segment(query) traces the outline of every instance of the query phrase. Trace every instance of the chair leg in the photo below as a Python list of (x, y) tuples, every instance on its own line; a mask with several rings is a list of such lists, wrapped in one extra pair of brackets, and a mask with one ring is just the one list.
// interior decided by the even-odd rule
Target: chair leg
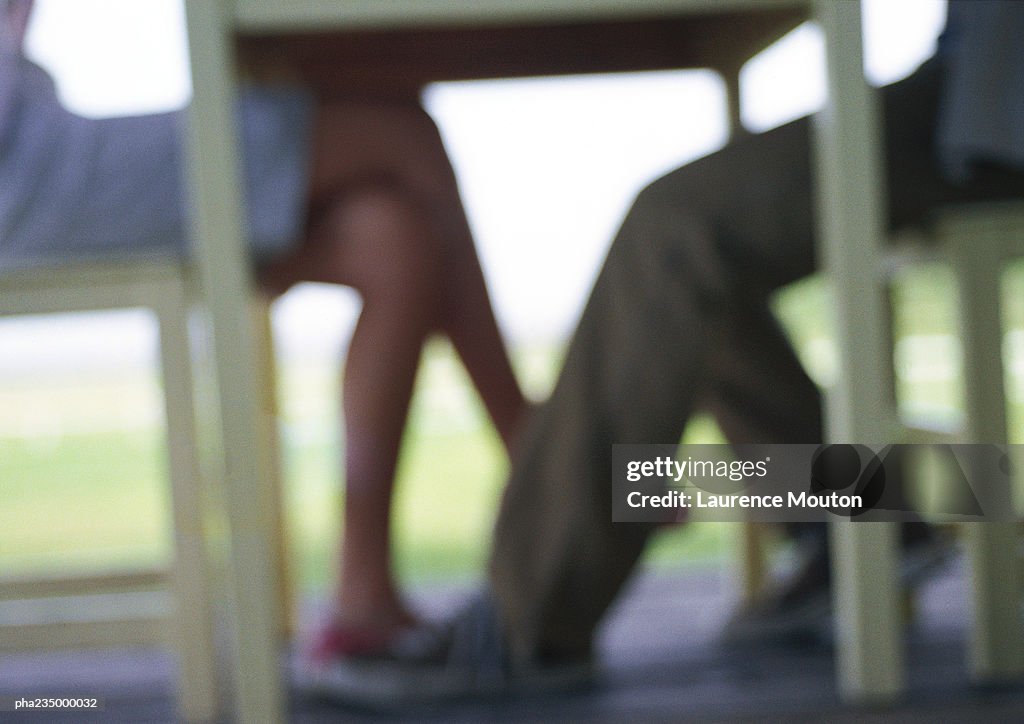
[[(1002, 260), (994, 253), (985, 253), (980, 237), (961, 239), (951, 253), (959, 288), (960, 329), (965, 387), (965, 424), (967, 441), (1000, 444), (1007, 443), (1002, 351), (1001, 291), (999, 281)], [(1024, 642), (1019, 610), (1020, 592), (1018, 576), (1006, 574), (1017, 566), (1016, 527), (1012, 524), (975, 523), (964, 525), (970, 562), (973, 599), (973, 614), (970, 660), (972, 676), (980, 682), (991, 682), (1019, 677), (1024, 671)]]
[(179, 652), (179, 713), (184, 721), (215, 721), (218, 711), (213, 616), (203, 515), (204, 508), (202, 476), (199, 461), (188, 326), (188, 299), (182, 278), (167, 282), (156, 309), (160, 330), (160, 344), (168, 449), (169, 472), (172, 496), (175, 559), (173, 567), (174, 623)]
[(767, 585), (767, 563), (766, 538), (764, 525), (753, 521), (745, 521), (739, 524), (740, 592), (741, 600), (745, 603), (753, 603), (763, 596)]
[(285, 505), (278, 424), (277, 372), (274, 351), (271, 312), (271, 300), (256, 293), (253, 300), (255, 338), (258, 349), (258, 379), (261, 412), (260, 425), (262, 465), (265, 472), (266, 490), (272, 540), (271, 544), (277, 576), (278, 588), (277, 592), (280, 634), (282, 642), (288, 641), (294, 631), (295, 617), (292, 581), (287, 545)]

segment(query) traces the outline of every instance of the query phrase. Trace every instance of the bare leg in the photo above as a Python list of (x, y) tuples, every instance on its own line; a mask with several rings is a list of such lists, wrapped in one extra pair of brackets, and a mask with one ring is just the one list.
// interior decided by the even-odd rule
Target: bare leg
[(526, 405), (514, 377), (495, 322), (453, 174), (434, 125), (416, 104), (376, 105), (353, 103), (331, 105), (322, 110), (316, 132), (311, 189), (313, 216), (306, 244), (265, 270), (265, 282), (279, 290), (303, 280), (345, 284), (359, 290), (365, 304), (350, 346), (343, 388), (343, 405), (346, 422), (346, 494), (338, 608), (341, 620), (367, 628), (389, 630), (408, 622), (410, 617), (397, 594), (390, 565), (390, 504), (395, 468), (422, 344), (433, 330), (449, 334), (505, 442), (511, 444)]
[[(435, 250), (442, 260), (444, 282), (436, 329), (450, 337), (503, 440), (509, 445), (515, 437), (526, 403), (516, 381), (493, 312), (473, 240), (458, 191), (456, 179), (435, 124), (416, 102), (410, 101), (332, 103), (321, 110), (315, 132), (311, 195), (313, 208), (321, 208), (346, 195), (355, 187), (371, 184), (387, 186), (423, 211), (425, 223), (436, 237)], [(270, 270), (272, 282), (278, 287), (304, 280), (320, 280), (328, 272), (322, 266), (323, 247), (346, 242), (330, 239), (314, 239)]]

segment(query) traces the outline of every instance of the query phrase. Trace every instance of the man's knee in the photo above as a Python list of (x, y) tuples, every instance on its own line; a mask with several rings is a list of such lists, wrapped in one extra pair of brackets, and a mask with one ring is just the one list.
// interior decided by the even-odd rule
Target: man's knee
[(636, 277), (636, 283), (665, 285), (705, 296), (721, 296), (731, 276), (730, 263), (721, 226), (718, 222), (713, 204), (701, 188), (697, 175), (688, 167), (682, 167), (654, 181), (639, 192), (614, 243), (609, 260)]
[(630, 210), (630, 215), (639, 215), (645, 218), (669, 218), (681, 215), (693, 215), (708, 207), (698, 180), (690, 165), (684, 165), (669, 172), (647, 184), (637, 195)]

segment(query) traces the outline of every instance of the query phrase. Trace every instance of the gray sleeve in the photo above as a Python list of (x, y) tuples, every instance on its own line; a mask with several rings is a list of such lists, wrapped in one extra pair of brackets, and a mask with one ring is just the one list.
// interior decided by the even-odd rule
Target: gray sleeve
[(1024, 3), (1007, 0), (953, 0), (949, 5), (947, 28), (948, 41), (944, 47), (945, 79), (937, 132), (940, 161), (951, 180), (963, 182), (968, 178), (971, 161), (982, 160), (1024, 168)]
[[(0, 22), (0, 144), (6, 136), (11, 122), (17, 89), (18, 67), (20, 63), (20, 50), (17, 46), (10, 28), (6, 23)], [(0, 155), (4, 150), (0, 145)]]

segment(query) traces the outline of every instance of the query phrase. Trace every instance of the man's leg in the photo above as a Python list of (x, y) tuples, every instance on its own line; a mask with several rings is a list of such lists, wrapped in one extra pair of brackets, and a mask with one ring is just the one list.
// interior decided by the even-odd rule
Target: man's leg
[(724, 331), (724, 337), (708, 367), (708, 384), (701, 402), (701, 407), (713, 415), (725, 438), (732, 443), (818, 444), (823, 441), (823, 422), (820, 390), (807, 374), (788, 338), (771, 309), (768, 300), (758, 296), (753, 299), (739, 301)]
[[(641, 553), (649, 528), (610, 522), (611, 444), (675, 442), (698, 394), (710, 390), (725, 402), (736, 434), (764, 434), (773, 439), (814, 442), (803, 437), (820, 431), (820, 412), (813, 411), (806, 379), (798, 377), (782, 336), (757, 325), (769, 292), (812, 271), (814, 227), (809, 164), (809, 125), (806, 119), (742, 141), (664, 177), (641, 194), (618, 236), (593, 293), (552, 399), (534, 424), (512, 473), (496, 531), (491, 577), (514, 653), (521, 657), (587, 655), (594, 627)], [(932, 61), (911, 77), (883, 90), (890, 227), (925, 223), (931, 210), (950, 204), (1024, 196), (1024, 174), (983, 166), (972, 183), (958, 188), (944, 182), (935, 163), (934, 133), (941, 68)], [(730, 356), (737, 369), (755, 370), (766, 385), (783, 380), (798, 392), (800, 403), (786, 415), (790, 402), (771, 388), (756, 391), (739, 383), (740, 374), (726, 378), (734, 384), (729, 398), (720, 366)], [(758, 418), (738, 426), (741, 399)], [(753, 300), (745, 312), (732, 306)]]
[[(490, 575), (513, 654), (524, 661), (588, 656), (594, 628), (641, 554), (651, 526), (611, 523), (611, 447), (613, 443), (677, 443), (690, 410), (709, 379), (708, 366), (722, 348), (764, 321), (760, 314), (738, 314), (736, 305), (756, 289), (761, 305), (771, 290), (810, 272), (813, 268), (807, 122), (801, 121), (729, 147), (658, 180), (640, 194), (614, 242), (577, 331), (555, 391), (530, 428), (514, 466), (497, 525)], [(787, 344), (777, 348), (795, 362)], [(779, 368), (767, 358), (765, 369)]]

